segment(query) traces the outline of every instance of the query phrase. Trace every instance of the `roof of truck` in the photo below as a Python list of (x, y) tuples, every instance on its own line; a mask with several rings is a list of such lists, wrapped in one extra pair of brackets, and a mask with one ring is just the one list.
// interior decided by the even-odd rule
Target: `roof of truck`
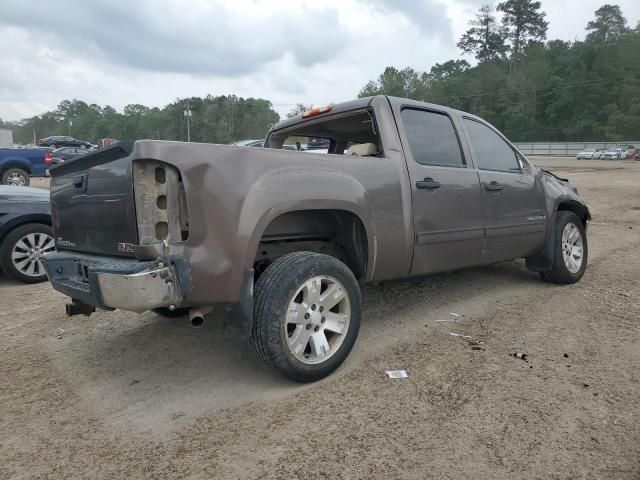
[[(405, 104), (418, 105), (429, 108), (433, 108), (442, 111), (455, 112), (467, 115), (474, 118), (478, 118), (473, 115), (444, 106), (405, 98), (382, 95), (374, 96), (359, 98), (354, 100), (333, 104), (331, 110), (320, 114), (315, 115), (311, 118), (319, 118), (332, 115), (346, 111), (362, 109), (369, 107), (375, 98), (384, 98), (393, 104)], [(274, 125), (271, 130), (275, 131), (286, 128), (304, 121), (302, 114), (299, 114), (293, 117), (284, 119)]]

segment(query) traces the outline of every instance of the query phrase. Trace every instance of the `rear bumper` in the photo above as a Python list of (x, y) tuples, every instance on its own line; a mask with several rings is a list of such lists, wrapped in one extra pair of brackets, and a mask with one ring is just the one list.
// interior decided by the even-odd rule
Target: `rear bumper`
[(47, 256), (43, 260), (52, 287), (73, 299), (86, 304), (108, 309), (120, 309), (139, 312), (161, 307), (179, 306), (190, 289), (191, 278), (187, 262), (179, 256), (161, 260), (147, 261), (87, 255), (70, 252), (57, 252)]

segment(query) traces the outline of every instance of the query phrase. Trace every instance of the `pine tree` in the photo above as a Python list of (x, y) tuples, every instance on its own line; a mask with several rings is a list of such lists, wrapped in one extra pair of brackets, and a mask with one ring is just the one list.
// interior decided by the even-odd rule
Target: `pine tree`
[(508, 30), (507, 37), (511, 42), (511, 59), (518, 59), (522, 54), (525, 48), (529, 43), (542, 41), (546, 39), (546, 32), (548, 28), (548, 23), (545, 19), (546, 15), (541, 9), (541, 2), (529, 0), (508, 0), (498, 4), (497, 10), (503, 12), (503, 25)]
[(587, 40), (602, 42), (615, 41), (623, 37), (628, 30), (626, 26), (627, 21), (622, 14), (620, 7), (616, 5), (605, 4), (597, 10), (595, 12), (596, 19), (588, 23), (586, 30), (590, 32), (587, 36)]
[(493, 6), (486, 4), (479, 9), (475, 19), (469, 22), (472, 26), (461, 38), (457, 45), (464, 53), (472, 53), (479, 62), (484, 62), (498, 59), (504, 55), (508, 49), (505, 43), (507, 33), (505, 28), (500, 27), (493, 13)]

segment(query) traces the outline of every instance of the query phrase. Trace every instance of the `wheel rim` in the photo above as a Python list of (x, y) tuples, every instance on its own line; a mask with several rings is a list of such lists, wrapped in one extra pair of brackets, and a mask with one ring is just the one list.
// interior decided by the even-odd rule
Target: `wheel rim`
[(286, 315), (284, 329), (289, 350), (298, 360), (306, 364), (318, 364), (326, 361), (338, 351), (344, 340), (349, 329), (351, 313), (349, 297), (346, 289), (337, 279), (327, 276), (316, 276), (306, 281), (298, 290), (291, 300)]
[(584, 248), (582, 235), (577, 226), (573, 223), (568, 223), (564, 228), (562, 236), (562, 252), (565, 265), (569, 271), (569, 272), (574, 274), (579, 272), (582, 266), (584, 255)]
[(20, 273), (29, 277), (38, 277), (45, 274), (44, 266), (41, 261), (42, 256), (55, 250), (55, 243), (52, 237), (48, 234), (41, 232), (33, 232), (22, 237), (14, 244), (11, 254), (11, 259), (14, 266)]
[(12, 185), (21, 186), (25, 186), (26, 182), (25, 178), (23, 174), (16, 172), (12, 172), (14, 173), (9, 174), (7, 178), (7, 184)]

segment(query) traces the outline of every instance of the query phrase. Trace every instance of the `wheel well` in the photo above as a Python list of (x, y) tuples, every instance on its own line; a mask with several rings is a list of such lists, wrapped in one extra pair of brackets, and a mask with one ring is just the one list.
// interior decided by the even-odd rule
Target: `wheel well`
[(563, 202), (559, 204), (557, 211), (569, 211), (575, 213), (581, 220), (584, 226), (586, 226), (587, 221), (591, 219), (588, 209), (586, 206), (577, 202)]
[(29, 174), (33, 174), (31, 167), (28, 166), (23, 163), (15, 162), (7, 162), (9, 163), (3, 164), (0, 168), (0, 175), (4, 174), (5, 171), (12, 168), (18, 168), (25, 171)]
[(297, 251), (310, 251), (334, 256), (347, 265), (359, 281), (366, 279), (368, 248), (366, 231), (361, 220), (353, 213), (342, 210), (301, 210), (286, 213), (277, 217), (268, 225), (263, 234), (254, 261), (255, 279), (275, 260), (283, 255)]
[(0, 232), (0, 242), (7, 235), (16, 228), (24, 225), (31, 224), (44, 224), (50, 227), (52, 226), (51, 218), (43, 214), (33, 214), (35, 215), (23, 216), (18, 218), (11, 221), (4, 225)]

